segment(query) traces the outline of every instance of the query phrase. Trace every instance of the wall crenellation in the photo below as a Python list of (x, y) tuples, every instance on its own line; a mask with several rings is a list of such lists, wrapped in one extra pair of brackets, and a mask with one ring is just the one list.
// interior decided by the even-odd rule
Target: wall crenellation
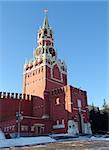
[(29, 62), (24, 65), (24, 70), (27, 71), (32, 69), (43, 63), (43, 60), (37, 61), (39, 60), (36, 60)]
[(0, 92), (0, 99), (17, 99), (28, 100), (32, 100), (32, 95), (25, 94), (17, 93), (4, 92)]

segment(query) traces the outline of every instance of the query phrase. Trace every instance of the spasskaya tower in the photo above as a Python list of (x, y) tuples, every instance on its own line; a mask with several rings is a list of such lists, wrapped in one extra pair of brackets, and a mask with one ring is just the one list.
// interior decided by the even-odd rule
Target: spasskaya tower
[(41, 27), (38, 32), (37, 39), (37, 46), (34, 50), (34, 55), (33, 59), (29, 61), (24, 64), (24, 68), (23, 87), (23, 93), (37, 96), (44, 97), (44, 91), (49, 91), (55, 88), (64, 87), (62, 86), (67, 85), (67, 68), (64, 62), (63, 62), (57, 57), (57, 53), (54, 47), (54, 34), (49, 24), (47, 15), (47, 11), (46, 9), (45, 15), (42, 26)]
[[(89, 116), (87, 98), (87, 92), (81, 89), (67, 84), (67, 68), (64, 62), (58, 59), (57, 53), (54, 47), (54, 36), (52, 28), (49, 24), (47, 14), (47, 10), (46, 10), (42, 26), (39, 30), (37, 36), (37, 47), (34, 49), (33, 58), (24, 64), (23, 81), (23, 94), (13, 93), (0, 92), (0, 127), (2, 131), (11, 137), (16, 137), (16, 133), (18, 132), (18, 138), (21, 130), (21, 136), (32, 136), (52, 134), (68, 133), (69, 135), (73, 135), (81, 133), (87, 134), (91, 134), (91, 128), (89, 120)], [(12, 108), (7, 106), (11, 105)]]

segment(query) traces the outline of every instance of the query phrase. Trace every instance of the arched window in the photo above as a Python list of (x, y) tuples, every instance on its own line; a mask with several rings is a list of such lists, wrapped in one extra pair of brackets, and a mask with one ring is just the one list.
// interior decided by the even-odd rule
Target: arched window
[(62, 124), (64, 124), (64, 119), (62, 119)]
[(56, 121), (57, 125), (59, 125), (59, 120)]

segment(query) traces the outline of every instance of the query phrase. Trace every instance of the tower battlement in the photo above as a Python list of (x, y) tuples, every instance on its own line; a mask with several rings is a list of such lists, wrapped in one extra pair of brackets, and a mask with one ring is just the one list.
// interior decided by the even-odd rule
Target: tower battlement
[(26, 94), (16, 93), (4, 92), (0, 92), (0, 99), (15, 99), (16, 101), (16, 99), (29, 100), (31, 101), (32, 99), (32, 95)]
[(72, 87), (73, 93), (77, 94), (75, 93), (82, 95), (87, 95), (87, 92), (83, 90), (79, 89), (81, 88)]
[(41, 59), (40, 61), (36, 60), (26, 63), (25, 63), (24, 67), (24, 71), (29, 71), (30, 70), (38, 67), (38, 65), (42, 64), (44, 61)]

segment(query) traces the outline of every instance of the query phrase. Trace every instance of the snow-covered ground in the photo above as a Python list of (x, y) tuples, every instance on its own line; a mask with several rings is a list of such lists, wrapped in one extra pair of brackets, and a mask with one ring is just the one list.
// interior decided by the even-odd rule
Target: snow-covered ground
[(4, 140), (5, 138), (5, 137), (4, 133), (0, 130), (0, 140)]
[[(47, 136), (30, 137), (24, 137), (12, 139), (5, 139), (3, 134), (1, 132), (0, 139), (0, 148), (7, 147), (13, 147), (31, 145), (43, 144), (62, 141), (65, 142), (69, 141), (67, 140), (77, 141), (86, 140), (95, 141), (99, 140), (98, 141), (102, 140), (100, 141), (109, 141), (109, 135), (107, 136), (82, 136), (76, 137), (72, 136), (72, 138), (70, 134), (70, 138), (68, 138), (69, 136), (68, 134), (59, 134)], [(57, 140), (53, 139), (54, 138), (57, 136), (58, 137), (62, 137), (62, 136), (66, 137), (65, 139), (61, 139)]]
[(109, 141), (109, 137), (107, 138), (103, 137), (105, 136), (97, 137), (93, 136), (89, 139), (94, 140), (102, 140)]
[[(58, 142), (71, 141), (69, 140), (74, 141), (88, 141), (86, 140), (91, 141), (109, 141), (109, 137), (107, 138), (104, 136), (102, 136), (98, 137), (89, 135), (85, 136), (76, 136), (78, 137), (74, 136), (70, 137), (68, 134), (67, 138), (65, 138), (61, 139), (61, 138), (57, 140)], [(54, 135), (52, 136), (56, 139)], [(69, 137), (71, 138), (68, 138)]]
[(47, 136), (40, 136), (38, 137), (24, 137), (12, 139), (8, 139), (0, 140), (0, 148), (7, 147), (9, 147), (22, 146), (29, 145), (41, 144), (53, 142), (57, 141)]

